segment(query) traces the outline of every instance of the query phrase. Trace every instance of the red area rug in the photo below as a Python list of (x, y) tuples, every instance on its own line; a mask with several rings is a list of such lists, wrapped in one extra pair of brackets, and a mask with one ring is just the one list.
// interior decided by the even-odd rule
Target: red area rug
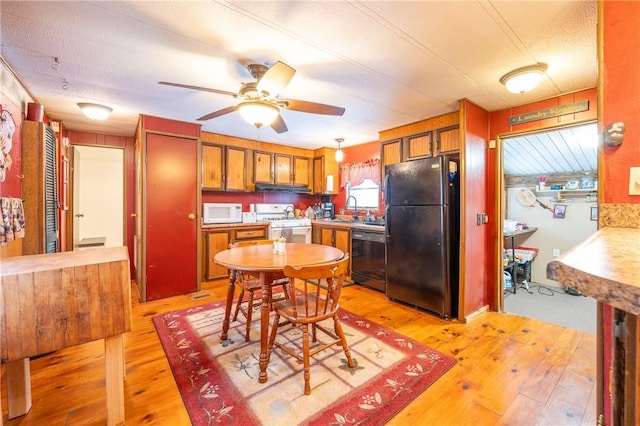
[[(194, 425), (331, 425), (357, 424), (382, 425), (409, 403), (455, 364), (455, 360), (416, 341), (341, 309), (340, 317), (356, 366), (349, 369), (341, 347), (337, 346), (317, 354), (311, 364), (311, 395), (304, 396), (303, 365), (275, 348), (268, 367), (269, 381), (263, 385), (258, 382), (259, 364), (259, 321), (254, 322), (250, 342), (244, 342), (243, 335), (246, 322), (232, 322), (227, 342), (219, 340), (224, 312), (224, 300), (214, 303), (155, 316), (153, 320), (191, 420)], [(286, 333), (280, 333), (279, 339), (289, 340), (292, 346), (301, 342), (298, 329), (290, 328)], [(259, 309), (254, 316), (259, 318)]]

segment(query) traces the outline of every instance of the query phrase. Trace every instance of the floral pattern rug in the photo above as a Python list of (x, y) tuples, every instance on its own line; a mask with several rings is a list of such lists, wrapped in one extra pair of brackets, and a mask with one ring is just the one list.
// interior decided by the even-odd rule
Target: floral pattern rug
[[(224, 310), (224, 300), (214, 303), (155, 316), (153, 320), (193, 425), (340, 425), (355, 424), (382, 425), (427, 388), (455, 364), (455, 360), (416, 341), (341, 309), (340, 318), (356, 365), (350, 369), (341, 347), (336, 346), (316, 354), (311, 361), (311, 396), (304, 395), (303, 367), (293, 358), (274, 347), (268, 369), (268, 383), (258, 383), (260, 345), (259, 340), (259, 321), (253, 321), (250, 342), (244, 342), (245, 321), (232, 322), (226, 342), (220, 340)], [(301, 330), (286, 325), (280, 329), (277, 339), (289, 341), (289, 345), (301, 346)], [(259, 308), (253, 316), (259, 320)], [(323, 333), (318, 333), (318, 339), (322, 341)]]

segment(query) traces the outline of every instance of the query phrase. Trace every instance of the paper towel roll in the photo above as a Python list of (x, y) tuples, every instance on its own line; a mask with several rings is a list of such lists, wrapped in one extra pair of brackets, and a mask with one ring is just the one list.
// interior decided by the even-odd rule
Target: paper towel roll
[(329, 193), (333, 192), (334, 185), (333, 180), (333, 175), (327, 175), (327, 179), (325, 192)]

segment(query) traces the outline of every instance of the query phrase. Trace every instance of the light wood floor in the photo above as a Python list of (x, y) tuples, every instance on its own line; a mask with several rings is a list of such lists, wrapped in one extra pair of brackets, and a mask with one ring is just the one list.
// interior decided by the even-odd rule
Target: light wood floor
[[(396, 330), (458, 359), (457, 364), (390, 421), (389, 425), (552, 425), (596, 425), (595, 401), (596, 337), (592, 335), (509, 314), (485, 312), (468, 324), (445, 321), (405, 306), (389, 302), (383, 294), (356, 285), (345, 288), (342, 293), (341, 306), (372, 321)], [(140, 304), (133, 302), (133, 330), (125, 337), (126, 353), (125, 412), (127, 425), (190, 425), (188, 417), (151, 319), (156, 314), (222, 299), (225, 295), (226, 281), (204, 283), (202, 292)], [(5, 371), (2, 367), (2, 413), (5, 425), (102, 425), (106, 423), (103, 342), (93, 342), (59, 351), (31, 362), (33, 408), (26, 416), (9, 421), (7, 417)], [(211, 296), (195, 300), (191, 296), (207, 294)]]

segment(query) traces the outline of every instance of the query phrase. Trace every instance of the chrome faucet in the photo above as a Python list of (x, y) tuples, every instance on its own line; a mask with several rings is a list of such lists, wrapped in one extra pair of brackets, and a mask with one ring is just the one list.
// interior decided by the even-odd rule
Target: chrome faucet
[(346, 198), (345, 204), (348, 206), (350, 198), (351, 199), (353, 199), (354, 204), (354, 208), (353, 217), (356, 222), (358, 220), (357, 207), (357, 199), (353, 196), (352, 195)]

